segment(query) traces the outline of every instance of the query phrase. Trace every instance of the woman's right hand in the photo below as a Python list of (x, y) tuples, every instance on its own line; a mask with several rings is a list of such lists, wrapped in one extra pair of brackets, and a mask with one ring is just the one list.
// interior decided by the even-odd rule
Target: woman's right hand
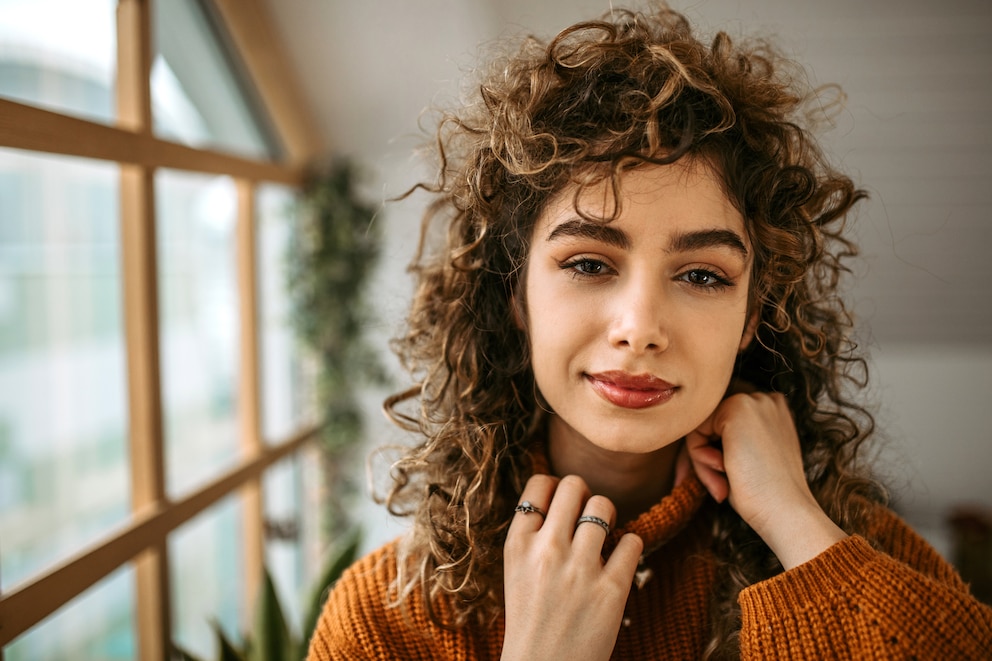
[(602, 559), (602, 548), (608, 531), (593, 521), (577, 525), (580, 516), (594, 516), (613, 525), (616, 513), (613, 504), (605, 497), (591, 495), (586, 483), (576, 475), (560, 479), (546, 475), (535, 475), (528, 482), (520, 499), (543, 512), (516, 512), (511, 523), (504, 548), (505, 634), (501, 659), (586, 660), (609, 659), (614, 647), (643, 543), (635, 534), (624, 535), (607, 561)]

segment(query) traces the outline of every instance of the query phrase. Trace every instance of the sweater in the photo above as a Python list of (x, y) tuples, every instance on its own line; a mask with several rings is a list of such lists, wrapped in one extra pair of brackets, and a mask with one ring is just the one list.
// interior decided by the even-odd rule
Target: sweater
[[(875, 659), (992, 659), (992, 609), (972, 598), (960, 577), (935, 551), (892, 512), (879, 505), (869, 533), (878, 549), (859, 536), (848, 537), (804, 564), (747, 587), (738, 595), (742, 612), (740, 651), (742, 659)], [(626, 532), (636, 532), (645, 542), (645, 556), (628, 600), (612, 659), (699, 659), (710, 635), (710, 598), (716, 578), (709, 519), (702, 511), (714, 504), (693, 474), (648, 512), (610, 535), (609, 546)], [(308, 661), (371, 659), (479, 661), (499, 659), (503, 637), (503, 618), (486, 628), (466, 627), (452, 631), (433, 625), (419, 593), (408, 598), (405, 609), (387, 605), (395, 575), (399, 539), (369, 554), (346, 570), (329, 595), (310, 642)]]

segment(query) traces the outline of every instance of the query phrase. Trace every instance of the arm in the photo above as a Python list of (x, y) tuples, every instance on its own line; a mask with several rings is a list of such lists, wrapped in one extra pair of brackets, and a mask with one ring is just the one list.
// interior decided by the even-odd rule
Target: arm
[[(399, 658), (433, 658), (428, 649), (414, 655), (416, 641), (409, 641), (409, 628), (404, 620), (401, 610), (387, 605), (389, 585), (396, 575), (396, 547), (390, 544), (360, 559), (343, 573), (328, 596), (310, 640), (307, 661), (384, 661)], [(418, 609), (410, 615), (419, 622), (424, 619), (423, 613)], [(397, 654), (395, 649), (412, 651), (408, 654)]]
[(358, 626), (364, 621), (369, 624), (374, 621), (355, 616), (362, 611), (362, 595), (355, 589), (360, 587), (354, 582), (347, 572), (331, 592), (326, 603), (310, 640), (307, 661), (325, 661), (370, 660), (380, 658), (374, 655), (375, 646), (370, 644), (375, 632), (360, 630)]
[(992, 610), (973, 599), (956, 575), (923, 541), (902, 547), (927, 567), (946, 577), (946, 581), (871, 547), (863, 538), (855, 536), (840, 542), (807, 563), (771, 579), (746, 588), (738, 598), (742, 610), (741, 651), (742, 659), (808, 658), (869, 659), (992, 659)]
[[(750, 393), (729, 396), (703, 425), (687, 438), (687, 449), (700, 479), (718, 500), (726, 499), (771, 548), (787, 572), (743, 590), (739, 598), (742, 611), (741, 650), (742, 658), (849, 658), (853, 659), (930, 658), (951, 659), (992, 658), (992, 610), (972, 598), (958, 576), (930, 547), (894, 515), (880, 507), (875, 511), (869, 536), (887, 552), (875, 550), (862, 537), (849, 537), (832, 522), (814, 500), (805, 480), (798, 438), (785, 398), (778, 394)], [(723, 441), (720, 449), (709, 443), (716, 437)]]
[[(727, 499), (736, 511), (762, 538), (786, 569), (791, 569), (813, 558), (847, 536), (825, 513), (814, 498), (806, 481), (798, 435), (785, 397), (778, 393), (736, 393), (724, 400), (702, 425), (686, 437), (686, 449), (699, 478), (718, 502)], [(720, 450), (710, 443), (717, 438), (722, 442)]]

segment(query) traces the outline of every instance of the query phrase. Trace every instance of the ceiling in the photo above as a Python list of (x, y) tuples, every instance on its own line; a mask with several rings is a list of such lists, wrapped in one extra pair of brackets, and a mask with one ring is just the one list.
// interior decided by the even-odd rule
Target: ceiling
[[(675, 0), (674, 5), (696, 21), (704, 35), (724, 28), (732, 35), (767, 35), (806, 64), (813, 83), (839, 82), (847, 94), (847, 107), (823, 138), (836, 163), (868, 188), (872, 199), (861, 208), (854, 225), (864, 255), (854, 266), (853, 299), (863, 342), (872, 347), (899, 344), (992, 345), (992, 224), (992, 4), (986, 0), (912, 0), (797, 2), (790, 0)], [(368, 170), (368, 192), (381, 198), (403, 191), (424, 174), (412, 152), (427, 136), (417, 123), (425, 107), (452, 102), (478, 57), (522, 31), (548, 35), (572, 22), (597, 15), (610, 8), (608, 0), (372, 0), (359, 1), (265, 0), (332, 151), (356, 157)], [(387, 313), (401, 316), (408, 290), (403, 272), (414, 240), (422, 198), (383, 207), (382, 220), (389, 227), (386, 257), (378, 283)]]

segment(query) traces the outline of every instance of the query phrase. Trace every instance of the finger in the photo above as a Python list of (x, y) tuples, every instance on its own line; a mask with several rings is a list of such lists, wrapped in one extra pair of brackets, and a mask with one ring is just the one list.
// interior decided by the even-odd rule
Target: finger
[(709, 439), (696, 431), (689, 434), (686, 438), (686, 445), (691, 464), (700, 481), (717, 502), (722, 502), (729, 496), (729, 482), (726, 476), (722, 450), (709, 444)]
[(689, 452), (691, 463), (695, 466), (703, 466), (719, 472), (725, 472), (725, 467), (723, 453), (721, 449), (708, 444), (697, 446)]
[(570, 475), (560, 479), (547, 511), (547, 517), (543, 528), (560, 536), (562, 544), (571, 542), (575, 524), (591, 494), (589, 488), (581, 477), (574, 475)]
[(706, 489), (718, 503), (722, 503), (729, 495), (729, 482), (724, 473), (717, 472), (705, 466), (701, 467), (697, 466), (696, 471), (700, 481)]
[(611, 501), (604, 496), (593, 495), (586, 503), (581, 516), (576, 520), (573, 538), (573, 548), (579, 554), (587, 554), (591, 557), (597, 558), (601, 557), (603, 545), (615, 521), (616, 511)]
[(712, 444), (711, 437), (704, 434), (697, 429), (687, 435), (685, 444), (686, 450), (693, 466), (697, 466), (701, 464), (717, 471), (724, 472), (725, 468), (722, 450)]
[[(508, 534), (516, 534), (522, 532), (534, 532), (542, 527), (550, 504), (558, 482), (558, 478), (538, 473), (530, 478), (524, 488), (513, 516)], [(534, 509), (539, 511), (528, 511)]]
[(627, 533), (622, 536), (614, 550), (605, 564), (604, 571), (616, 580), (622, 585), (631, 586), (644, 546), (643, 540), (637, 535), (633, 533)]
[(688, 452), (687, 445), (683, 443), (676, 460), (675, 477), (674, 486), (678, 486), (687, 478), (692, 471), (691, 461)]

